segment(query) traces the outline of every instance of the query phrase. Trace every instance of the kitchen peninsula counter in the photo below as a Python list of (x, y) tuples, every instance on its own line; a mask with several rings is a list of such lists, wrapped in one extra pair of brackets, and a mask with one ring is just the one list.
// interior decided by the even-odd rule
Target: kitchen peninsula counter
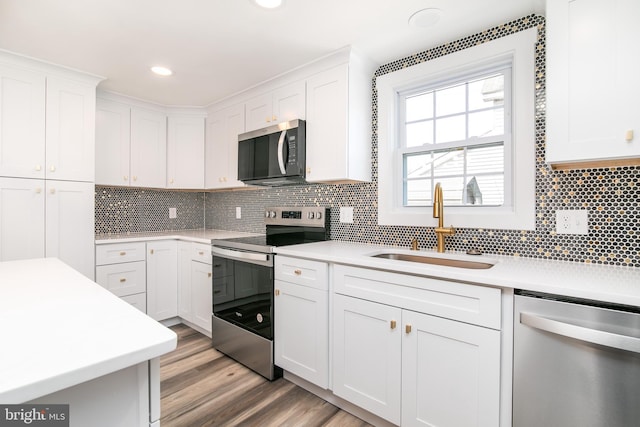
[[(152, 319), (56, 258), (0, 262), (0, 336), (2, 340), (0, 355), (0, 402), (4, 404), (46, 401), (48, 395), (63, 400), (55, 403), (70, 403), (72, 423), (80, 421), (84, 415), (90, 416), (93, 410), (102, 406), (99, 414), (92, 414), (105, 418), (104, 422), (121, 422), (124, 416), (132, 416), (132, 408), (139, 408), (133, 415), (137, 423), (144, 419), (149, 424), (149, 393), (151, 387), (151, 412), (160, 408), (154, 409), (154, 388), (159, 394), (159, 377), (150, 372), (150, 365), (159, 366), (158, 357), (176, 348), (177, 338), (175, 333)], [(126, 396), (129, 403), (125, 409), (119, 406)], [(99, 406), (82, 411), (84, 403)], [(91, 425), (104, 425), (103, 421), (93, 420)], [(66, 390), (76, 390), (72, 393), (64, 394)], [(108, 415), (110, 410), (116, 411), (113, 415)]]

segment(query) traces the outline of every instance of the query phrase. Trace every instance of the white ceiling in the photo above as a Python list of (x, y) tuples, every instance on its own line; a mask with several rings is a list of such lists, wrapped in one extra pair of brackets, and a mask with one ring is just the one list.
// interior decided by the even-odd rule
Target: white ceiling
[[(284, 0), (284, 6), (276, 10), (263, 10), (254, 5), (252, 0), (0, 0), (0, 48), (106, 77), (98, 88), (166, 105), (205, 106), (346, 46), (350, 44), (380, 65), (533, 13), (544, 14), (543, 0)], [(430, 29), (410, 27), (407, 23), (410, 16), (421, 8), (440, 8), (443, 13), (438, 23)], [(150, 74), (149, 67), (158, 64), (170, 67), (175, 74), (167, 79)]]

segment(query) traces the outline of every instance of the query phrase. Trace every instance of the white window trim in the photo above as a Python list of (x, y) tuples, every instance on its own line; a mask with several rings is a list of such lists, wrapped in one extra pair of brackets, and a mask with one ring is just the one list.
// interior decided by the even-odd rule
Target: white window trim
[(378, 77), (376, 81), (378, 96), (378, 221), (379, 225), (436, 226), (438, 221), (432, 217), (432, 207), (405, 207), (398, 203), (397, 192), (402, 190), (402, 183), (397, 183), (398, 169), (402, 163), (395, 160), (398, 130), (398, 93), (419, 85), (447, 78), (452, 75), (489, 65), (505, 59), (512, 59), (512, 132), (513, 180), (512, 189), (513, 205), (508, 207), (445, 207), (445, 224), (459, 227), (534, 230), (535, 223), (535, 45), (537, 38), (537, 28), (533, 28)]

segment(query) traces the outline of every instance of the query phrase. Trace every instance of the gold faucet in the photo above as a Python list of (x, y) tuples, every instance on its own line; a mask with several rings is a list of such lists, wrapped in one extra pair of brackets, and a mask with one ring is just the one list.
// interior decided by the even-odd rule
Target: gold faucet
[(455, 229), (452, 227), (444, 228), (444, 211), (443, 207), (444, 205), (442, 188), (440, 183), (436, 183), (434, 192), (433, 213), (433, 217), (438, 219), (438, 226), (435, 230), (437, 238), (437, 252), (442, 253), (445, 251), (445, 235), (451, 235), (455, 234)]

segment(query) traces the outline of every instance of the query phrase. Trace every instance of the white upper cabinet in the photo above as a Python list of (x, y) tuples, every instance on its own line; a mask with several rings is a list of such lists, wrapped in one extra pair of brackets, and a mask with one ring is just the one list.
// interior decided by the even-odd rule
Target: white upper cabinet
[(96, 110), (96, 167), (96, 184), (103, 185), (126, 186), (130, 184), (130, 109), (128, 105), (98, 98)]
[(209, 114), (207, 119), (205, 176), (207, 189), (218, 189), (244, 187), (244, 183), (237, 179), (238, 163), (238, 134), (245, 132), (245, 112), (243, 104), (238, 104)]
[(307, 98), (306, 159), (307, 169), (306, 178), (308, 182), (371, 181), (371, 94), (373, 67), (352, 54), (349, 63), (342, 64), (308, 78), (306, 84)]
[(192, 189), (203, 189), (205, 181), (204, 163), (205, 145), (205, 117), (198, 117), (168, 116), (167, 162), (167, 188)]
[(595, 0), (547, 0), (547, 40), (546, 91), (547, 95), (546, 140), (546, 161), (558, 168), (575, 168), (632, 164), (640, 164), (640, 104), (636, 101), (640, 93), (640, 57), (637, 53), (640, 28), (637, 24), (637, 19), (640, 15), (640, 3), (636, 0), (613, 0), (606, 2)]
[(279, 88), (271, 92), (257, 96), (245, 102), (246, 118), (245, 132), (296, 119), (305, 119), (305, 81), (298, 81)]
[(46, 179), (94, 182), (95, 176), (95, 121), (96, 101), (95, 86), (55, 77), (47, 77), (46, 104)]
[(131, 110), (131, 143), (130, 154), (131, 186), (162, 188), (166, 188), (167, 164), (167, 118), (165, 113), (133, 106)]
[(45, 92), (46, 78), (43, 73), (6, 65), (0, 62), (0, 176), (8, 176), (30, 178), (44, 178), (45, 158)]

